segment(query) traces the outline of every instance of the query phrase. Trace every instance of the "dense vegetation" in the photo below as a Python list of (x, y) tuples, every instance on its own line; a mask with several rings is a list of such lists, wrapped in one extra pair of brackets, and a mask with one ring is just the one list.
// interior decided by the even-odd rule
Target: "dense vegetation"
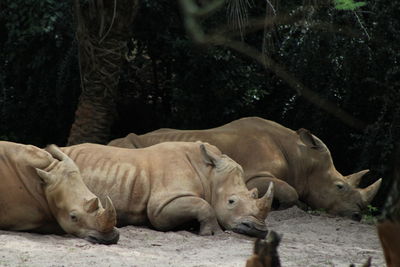
[[(365, 183), (384, 175), (385, 181), (376, 205), (380, 205), (382, 197), (390, 184), (392, 156), (395, 142), (400, 138), (399, 122), (400, 118), (399, 62), (400, 58), (400, 1), (369, 1), (355, 11), (339, 10), (332, 4), (307, 12), (304, 18), (307, 23), (277, 25), (267, 32), (260, 31), (242, 36), (244, 41), (256, 48), (265, 50), (271, 58), (283, 65), (293, 75), (308, 87), (362, 121), (366, 125), (363, 130), (346, 125), (339, 119), (323, 111), (305, 99), (272, 72), (266, 72), (262, 66), (239, 53), (221, 46), (196, 46), (186, 35), (177, 3), (173, 1), (142, 1), (140, 11), (132, 28), (132, 39), (129, 43), (130, 50), (119, 85), (118, 110), (117, 119), (112, 130), (113, 137), (123, 136), (129, 132), (141, 133), (161, 127), (192, 128), (207, 128), (217, 126), (243, 116), (259, 116), (276, 121), (292, 129), (307, 128), (323, 140), (331, 150), (337, 168), (344, 174), (367, 168), (373, 171)], [(44, 146), (48, 143), (65, 144), (73, 121), (80, 90), (77, 44), (74, 35), (72, 8), (69, 1), (39, 0), (3, 0), (0, 6), (0, 139)], [(266, 1), (254, 1), (248, 9), (248, 17), (266, 16)], [(227, 22), (226, 10), (222, 10), (204, 22), (204, 27), (209, 29)], [(289, 13), (302, 8), (307, 1), (290, 1), (279, 4), (278, 12)]]

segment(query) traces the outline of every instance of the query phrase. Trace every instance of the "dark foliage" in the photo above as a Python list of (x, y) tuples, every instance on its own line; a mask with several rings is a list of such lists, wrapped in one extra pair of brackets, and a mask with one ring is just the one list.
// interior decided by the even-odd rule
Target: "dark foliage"
[[(393, 152), (394, 141), (399, 139), (400, 99), (399, 81), (400, 3), (396, 1), (370, 1), (357, 12), (335, 10), (332, 5), (321, 8), (309, 14), (305, 25), (277, 25), (268, 35), (267, 50), (269, 55), (284, 66), (308, 87), (363, 121), (367, 126), (364, 131), (359, 131), (345, 125), (338, 119), (318, 109), (299, 95), (271, 72), (265, 72), (261, 66), (242, 55), (222, 47), (195, 47), (185, 33), (176, 1), (151, 1), (143, 0), (139, 14), (133, 26), (133, 37), (130, 43), (130, 54), (120, 81), (118, 103), (118, 118), (112, 130), (113, 137), (123, 136), (129, 132), (141, 133), (162, 127), (189, 128), (207, 128), (217, 126), (240, 117), (257, 115), (276, 121), (292, 129), (303, 127), (308, 129), (325, 141), (332, 153), (337, 168), (344, 174), (367, 168), (372, 170), (368, 184), (378, 176), (385, 177), (380, 199), (374, 204), (380, 204), (391, 179), (387, 163)], [(70, 1), (17, 1), (5, 0), (0, 5), (0, 139), (40, 145), (50, 143), (65, 144), (80, 92), (76, 45), (74, 38)], [(226, 22), (226, 11), (220, 11), (203, 23), (209, 29)], [(245, 36), (246, 43), (261, 49), (263, 42), (263, 31)], [(254, 1), (256, 5), (249, 9), (249, 16), (263, 16), (265, 12), (265, 2)], [(299, 8), (304, 1), (282, 2), (278, 11), (285, 12)]]
[(45, 1), (12, 1), (4, 0), (0, 9), (0, 52), (0, 83), (1, 87), (0, 108), (0, 139), (40, 145), (45, 145), (49, 143), (62, 143), (66, 139), (79, 93), (79, 75), (77, 69), (77, 49), (73, 40), (71, 8), (69, 2), (61, 3), (49, 0)]

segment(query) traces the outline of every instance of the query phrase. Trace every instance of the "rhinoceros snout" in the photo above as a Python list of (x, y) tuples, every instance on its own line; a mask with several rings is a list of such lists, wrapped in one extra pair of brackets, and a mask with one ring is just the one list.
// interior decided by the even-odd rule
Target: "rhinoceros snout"
[(232, 230), (234, 232), (251, 236), (259, 238), (265, 238), (266, 234), (267, 236), (268, 231), (265, 225), (264, 226), (256, 225), (254, 224), (256, 223), (246, 222), (242, 222), (234, 227)]
[(111, 232), (105, 234), (103, 233), (98, 233), (92, 234), (86, 237), (85, 239), (90, 242), (92, 243), (109, 245), (111, 244), (115, 244), (118, 242), (119, 238), (119, 232), (118, 230), (114, 228)]

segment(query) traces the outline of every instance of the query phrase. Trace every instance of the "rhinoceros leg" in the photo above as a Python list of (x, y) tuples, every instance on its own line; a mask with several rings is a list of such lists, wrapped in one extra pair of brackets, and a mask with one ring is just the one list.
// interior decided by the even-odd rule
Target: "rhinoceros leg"
[(297, 192), (294, 188), (284, 181), (274, 177), (257, 176), (246, 180), (247, 180), (246, 184), (249, 189), (257, 188), (260, 196), (264, 195), (268, 189), (269, 183), (272, 182), (274, 183), (274, 199), (279, 201), (279, 209), (285, 209), (297, 204), (299, 201), (299, 197)]
[(201, 198), (192, 196), (178, 197), (161, 208), (149, 209), (148, 212), (150, 223), (157, 229), (163, 231), (170, 230), (189, 221), (196, 220), (200, 223), (200, 235), (211, 235), (222, 231), (218, 223), (214, 210), (208, 202)]

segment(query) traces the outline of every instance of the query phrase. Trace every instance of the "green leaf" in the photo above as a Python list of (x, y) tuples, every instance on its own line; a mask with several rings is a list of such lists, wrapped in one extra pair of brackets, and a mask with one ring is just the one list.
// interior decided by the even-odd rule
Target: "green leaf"
[(341, 10), (354, 10), (362, 6), (366, 5), (366, 3), (364, 2), (355, 2), (352, 0), (334, 0), (334, 4), (336, 9)]

